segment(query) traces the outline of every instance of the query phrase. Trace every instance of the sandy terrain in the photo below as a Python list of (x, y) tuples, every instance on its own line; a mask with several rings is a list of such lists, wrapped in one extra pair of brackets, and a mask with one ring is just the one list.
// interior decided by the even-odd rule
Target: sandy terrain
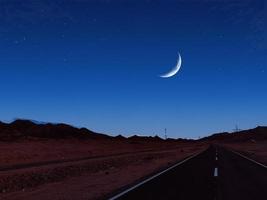
[[(156, 149), (159, 150), (168, 148), (169, 144), (160, 143), (154, 142), (153, 143), (149, 142), (135, 142), (115, 140), (84, 140), (84, 141), (77, 139), (62, 139), (58, 140), (48, 139), (33, 139), (29, 140), (25, 140), (14, 142), (0, 142), (0, 156), (1, 168), (3, 165), (11, 165), (21, 163), (37, 162), (44, 161), (59, 160), (74, 159), (93, 156), (97, 156), (110, 155), (120, 153), (124, 153), (140, 151), (144, 151)], [(174, 147), (178, 143), (170, 145)]]
[(223, 145), (225, 146), (239, 152), (240, 153), (257, 161), (263, 164), (267, 165), (267, 141), (252, 141), (254, 140), (250, 141), (237, 143), (227, 143)]
[(119, 189), (125, 186), (133, 183), (188, 156), (196, 153), (208, 147), (202, 144), (177, 142), (155, 141), (147, 141), (143, 142), (139, 141), (121, 140), (94, 140), (64, 139), (60, 140), (46, 139), (37, 139), (35, 140), (22, 140), (15, 142), (0, 142), (0, 160), (1, 164), (0, 169), (0, 199), (97, 199), (101, 199)]

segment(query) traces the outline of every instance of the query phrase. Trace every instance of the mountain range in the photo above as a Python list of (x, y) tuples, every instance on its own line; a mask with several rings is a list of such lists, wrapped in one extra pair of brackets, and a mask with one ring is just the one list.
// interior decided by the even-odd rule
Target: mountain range
[[(127, 139), (133, 141), (163, 141), (163, 139), (157, 136), (154, 137), (150, 136), (139, 136), (135, 135), (127, 138), (121, 135), (114, 137), (104, 134), (94, 132), (85, 128), (77, 128), (67, 124), (61, 123), (56, 124), (54, 123), (38, 123), (32, 120), (27, 120), (19, 119), (9, 123), (4, 123), (0, 121), (0, 140), (11, 140), (23, 138), (44, 138), (57, 139), (68, 138), (91, 139), (108, 139), (125, 140)], [(227, 132), (217, 133), (200, 139), (200, 141), (205, 141), (220, 142), (218, 141), (227, 142), (235, 142), (250, 141), (254, 142), (263, 140), (267, 140), (267, 126), (259, 126), (255, 128), (232, 133)], [(168, 141), (191, 141), (193, 140), (180, 139), (170, 139), (169, 137)]]

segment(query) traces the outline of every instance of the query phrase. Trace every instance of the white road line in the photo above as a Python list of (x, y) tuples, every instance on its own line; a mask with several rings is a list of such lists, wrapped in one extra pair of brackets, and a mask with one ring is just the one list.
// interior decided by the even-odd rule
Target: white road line
[(119, 198), (129, 192), (135, 189), (152, 180), (161, 175), (178, 166), (186, 162), (187, 161), (188, 161), (199, 155), (208, 149), (205, 149), (205, 150), (198, 153), (189, 157), (188, 158), (183, 160), (184, 161), (179, 162), (176, 164), (170, 167), (165, 170), (164, 170), (153, 176), (143, 181), (128, 189), (108, 199), (110, 200), (114, 200)]
[(217, 155), (215, 159), (217, 162), (218, 158)]
[(267, 166), (254, 160), (243, 155), (235, 151), (231, 150), (230, 151), (250, 161), (254, 163), (267, 169)]
[(218, 177), (218, 169), (217, 166), (214, 170), (214, 177)]

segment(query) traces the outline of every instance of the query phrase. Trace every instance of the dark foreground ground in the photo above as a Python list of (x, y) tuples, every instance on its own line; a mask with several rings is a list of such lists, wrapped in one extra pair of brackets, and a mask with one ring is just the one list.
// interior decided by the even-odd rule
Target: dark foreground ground
[[(158, 137), (148, 137), (134, 136), (127, 138), (120, 136), (114, 137), (93, 132), (85, 128), (76, 128), (66, 124), (55, 124), (49, 123), (41, 124), (26, 120), (17, 120), (9, 124), (0, 122), (0, 199), (9, 200), (45, 200), (49, 199), (58, 200), (83, 200), (106, 199), (117, 194), (149, 177), (183, 160), (183, 164), (173, 168), (163, 175), (147, 183), (126, 195), (120, 198), (125, 199), (206, 199), (225, 199), (266, 199), (266, 169), (225, 149), (232, 149), (267, 166), (267, 127), (257, 127), (253, 129), (232, 133), (217, 133), (197, 141), (180, 139), (172, 139), (164, 140)], [(214, 176), (214, 170), (218, 168), (218, 173)], [(216, 160), (216, 148), (218, 156)]]
[[(216, 199), (223, 200), (235, 200), (239, 199), (246, 200), (260, 200), (266, 199), (267, 195), (267, 169), (256, 164), (230, 151), (220, 147), (211, 146), (207, 150), (190, 160), (159, 176), (122, 196), (116, 199), (162, 199), (191, 200), (199, 199), (212, 200)], [(218, 172), (215, 172), (215, 168), (217, 168)]]
[(132, 183), (138, 181), (144, 177), (166, 168), (172, 165), (176, 162), (207, 148), (207, 144), (173, 141), (161, 141), (141, 140), (139, 141), (111, 139), (100, 139), (82, 140), (70, 138), (56, 140), (52, 139), (39, 139), (33, 138), (31, 139), (20, 140), (9, 142), (0, 142), (0, 199), (9, 200), (45, 200), (49, 199), (58, 200), (87, 200), (102, 199), (120, 188)]

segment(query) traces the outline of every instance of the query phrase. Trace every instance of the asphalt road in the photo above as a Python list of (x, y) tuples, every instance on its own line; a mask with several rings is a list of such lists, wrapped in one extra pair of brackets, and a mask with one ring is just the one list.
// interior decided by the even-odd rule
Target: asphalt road
[(222, 148), (218, 150), (219, 155), (218, 156), (218, 167), (219, 171), (218, 176), (218, 200), (267, 200), (267, 168), (262, 167), (238, 155), (226, 150)]
[(205, 200), (263, 200), (267, 199), (267, 169), (252, 162), (228, 150), (218, 147), (211, 146), (207, 150), (193, 158), (146, 182), (124, 194), (125, 191), (114, 196), (110, 199), (129, 200), (164, 200), (169, 200), (173, 199), (178, 200), (197, 200), (195, 199)]

